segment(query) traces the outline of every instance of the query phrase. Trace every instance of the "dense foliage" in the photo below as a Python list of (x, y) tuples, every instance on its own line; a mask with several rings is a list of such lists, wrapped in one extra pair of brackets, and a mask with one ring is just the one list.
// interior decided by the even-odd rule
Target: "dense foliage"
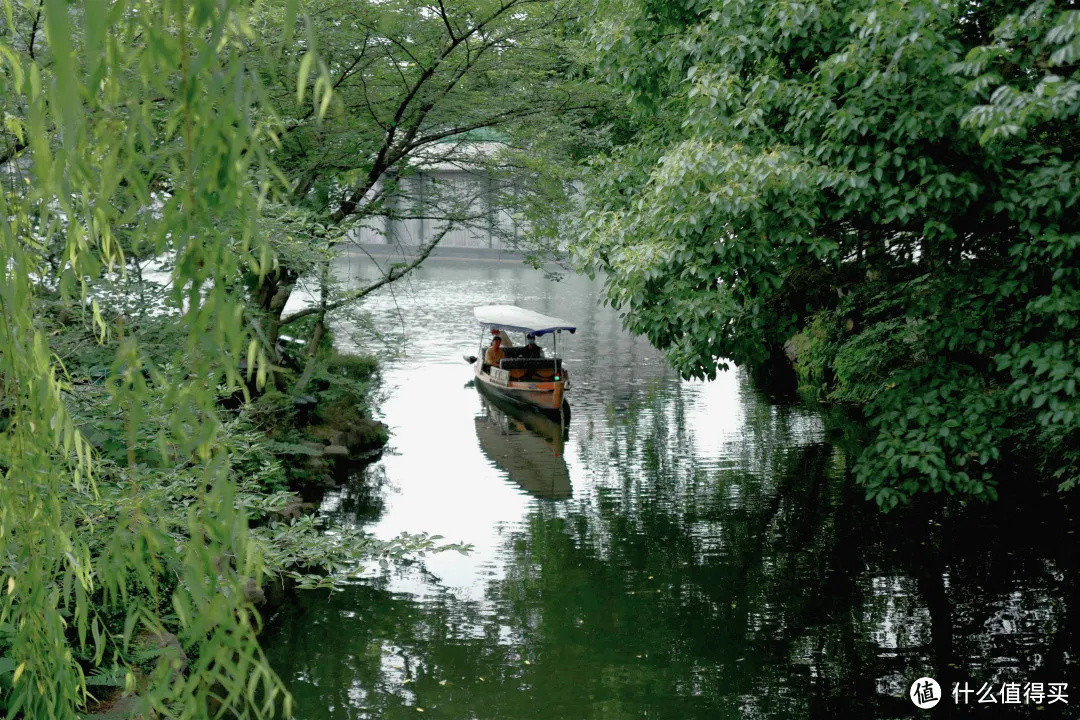
[[(129, 710), (145, 717), (270, 716), (288, 700), (256, 641), (262, 620), (254, 607), (265, 581), (288, 577), (313, 586), (356, 571), (357, 562), (430, 547), (423, 537), (380, 543), (352, 532), (321, 536), (313, 518), (283, 518), (285, 474), (246, 400), (265, 385), (282, 356), (264, 334), (249, 283), (274, 273), (282, 247), (268, 238), (275, 225), (267, 208), (292, 190), (272, 158), (288, 125), (275, 112), (260, 71), (281, 58), (281, 43), (260, 40), (251, 4), (232, 0), (4, 1), (0, 15), (0, 258), (0, 659), (0, 712), (8, 717), (71, 718), (121, 688)], [(318, 103), (329, 96), (326, 72), (311, 72), (321, 88)], [(273, 4), (285, 17), (297, 17), (297, 2)], [(317, 392), (331, 384), (313, 368)]]
[(753, 368), (787, 354), (805, 384), (830, 399), (864, 405), (870, 437), (854, 471), (870, 497), (887, 509), (923, 490), (995, 498), (995, 472), (1004, 454), (1036, 463), (1039, 472), (1070, 488), (1080, 477), (1080, 230), (1076, 220), (1080, 177), (1080, 12), (1059, 3), (840, 0), (600, 2), (595, 5), (596, 65), (626, 98), (633, 138), (596, 165), (597, 179), (589, 184), (578, 258), (584, 268), (606, 272), (609, 302), (625, 310), (628, 328), (647, 335), (685, 376), (712, 376), (727, 359)]

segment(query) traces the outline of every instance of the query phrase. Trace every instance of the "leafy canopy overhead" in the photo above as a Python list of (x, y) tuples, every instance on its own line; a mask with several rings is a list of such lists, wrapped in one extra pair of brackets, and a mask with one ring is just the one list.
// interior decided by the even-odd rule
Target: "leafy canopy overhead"
[[(565, 207), (571, 156), (587, 151), (598, 139), (583, 129), (583, 121), (609, 93), (576, 77), (575, 4), (561, 0), (472, 0), (450, 3), (401, 0), (374, 3), (315, 0), (305, 3), (306, 18), (286, 15), (272, 2), (256, 9), (258, 33), (271, 60), (258, 68), (274, 113), (285, 122), (273, 161), (292, 181), (291, 193), (280, 201), (287, 231), (276, 244), (280, 262), (275, 274), (263, 277), (258, 291), (272, 341), (281, 327), (315, 314), (319, 318), (406, 274), (451, 231), (467, 227), (539, 253), (554, 243), (554, 220)], [(420, 251), (415, 261), (384, 269), (370, 286), (341, 293), (328, 286), (326, 267), (338, 244), (358, 228), (385, 234), (388, 244), (399, 240), (387, 227), (408, 227), (403, 240)], [(319, 305), (282, 316), (283, 308), (298, 277), (321, 277)], [(514, 233), (509, 217), (529, 219), (528, 232)], [(456, 179), (441, 177), (435, 170), (461, 170)], [(463, 181), (461, 173), (469, 173), (477, 182)]]
[(595, 14), (596, 65), (624, 95), (636, 136), (595, 166), (576, 253), (583, 268), (605, 271), (609, 301), (625, 310), (628, 328), (647, 335), (685, 376), (712, 377), (725, 360), (756, 367), (787, 352), (804, 379), (832, 398), (865, 404), (871, 435), (855, 471), (868, 493), (887, 509), (923, 490), (995, 497), (994, 467), (1004, 450), (1023, 450), (1066, 485), (1075, 484), (1080, 468), (1080, 339), (1080, 230), (1077, 226), (1080, 12), (1051, 2), (754, 2), (599, 2)]

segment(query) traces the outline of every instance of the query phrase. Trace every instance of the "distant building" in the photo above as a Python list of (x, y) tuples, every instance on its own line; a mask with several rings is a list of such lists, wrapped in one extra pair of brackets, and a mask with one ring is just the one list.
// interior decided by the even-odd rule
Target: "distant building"
[[(425, 245), (446, 224), (442, 217), (451, 216), (462, 218), (440, 241), (440, 247), (508, 249), (523, 229), (505, 205), (506, 197), (514, 191), (504, 177), (499, 177), (496, 155), (504, 145), (494, 133), (474, 131), (465, 138), (437, 144), (415, 159), (406, 171), (380, 183), (391, 182), (397, 186), (386, 200), (386, 213), (369, 218), (363, 226), (353, 231), (349, 237), (352, 242), (367, 245), (388, 245), (415, 247)], [(375, 191), (380, 192), (386, 184), (380, 184)]]

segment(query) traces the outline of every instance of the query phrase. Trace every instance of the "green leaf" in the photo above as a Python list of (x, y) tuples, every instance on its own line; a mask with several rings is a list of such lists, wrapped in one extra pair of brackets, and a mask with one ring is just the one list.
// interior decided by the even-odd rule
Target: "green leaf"
[(315, 60), (314, 52), (308, 51), (303, 56), (301, 60), (297, 76), (297, 102), (302, 104), (309, 76)]

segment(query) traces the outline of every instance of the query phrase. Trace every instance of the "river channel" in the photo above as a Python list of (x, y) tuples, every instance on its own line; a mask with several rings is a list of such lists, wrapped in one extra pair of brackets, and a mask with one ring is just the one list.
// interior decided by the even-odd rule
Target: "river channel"
[[(583, 720), (737, 718), (1077, 717), (1080, 695), (1076, 666), (1080, 617), (1075, 513), (1057, 496), (1007, 491), (995, 506), (963, 506), (932, 497), (909, 511), (883, 516), (850, 484), (848, 457), (816, 407), (767, 397), (734, 369), (709, 382), (682, 382), (644, 339), (627, 336), (616, 312), (599, 304), (600, 283), (570, 275), (556, 282), (518, 263), (432, 259), (409, 278), (368, 298), (359, 317), (341, 321), (334, 332), (342, 349), (376, 348), (385, 356), (380, 416), (392, 429), (385, 456), (322, 502), (331, 523), (359, 525), (386, 539), (404, 531), (428, 531), (472, 546), (471, 553), (439, 553), (412, 565), (371, 572), (340, 593), (308, 593), (278, 613), (263, 637), (270, 660), (292, 691), (300, 719)], [(471, 308), (488, 303), (511, 303), (575, 321), (579, 331), (558, 339), (571, 381), (569, 427), (511, 411), (478, 393), (462, 354), (476, 354), (480, 336)], [(1069, 683), (1069, 704), (978, 702), (978, 695), (951, 697), (953, 682), (996, 692), (1012, 683)], [(918, 711), (907, 695), (914, 679), (936, 677), (945, 696), (934, 710)], [(375, 271), (362, 255), (344, 257), (337, 271), (357, 285)]]

